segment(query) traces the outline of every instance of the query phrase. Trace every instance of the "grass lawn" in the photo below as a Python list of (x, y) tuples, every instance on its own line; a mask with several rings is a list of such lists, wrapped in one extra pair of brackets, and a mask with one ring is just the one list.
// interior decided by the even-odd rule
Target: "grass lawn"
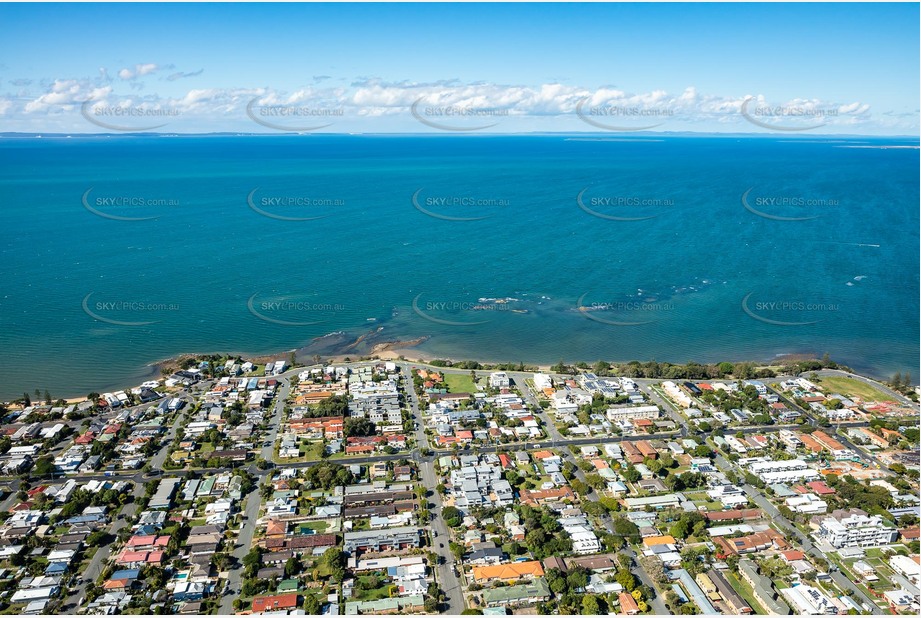
[(735, 591), (749, 604), (752, 609), (754, 614), (765, 615), (768, 613), (754, 597), (752, 592), (748, 585), (740, 580), (734, 573), (725, 570), (723, 573)]
[(879, 582), (874, 583), (874, 587), (881, 583), (881, 584), (894, 588), (890, 580), (894, 572), (879, 558), (867, 558), (866, 563), (875, 568), (875, 575), (879, 578)]
[(872, 386), (861, 381), (845, 377), (823, 377), (816, 381), (826, 394), (836, 392), (846, 396), (854, 396), (859, 397), (865, 401), (872, 401), (891, 400), (892, 398), (886, 395)]
[(389, 589), (393, 584), (386, 584), (381, 587), (373, 590), (367, 590), (357, 591), (357, 593), (354, 597), (355, 600), (362, 601), (371, 601), (388, 598), (390, 597), (390, 593)]
[[(449, 392), (454, 393), (476, 393), (478, 389), (474, 383), (469, 373), (462, 374), (444, 373), (444, 379)], [(481, 381), (486, 378), (480, 377)]]
[(301, 457), (307, 457), (311, 459), (321, 459), (323, 454), (324, 448), (322, 441), (317, 441), (306, 444), (300, 442), (299, 447)]
[(877, 558), (877, 559), (885, 557), (886, 555), (881, 548), (877, 547), (873, 547), (867, 548), (864, 551), (867, 558)]
[(305, 524), (318, 533), (321, 533), (329, 528), (329, 523), (325, 521), (312, 521), (314, 522), (309, 522)]

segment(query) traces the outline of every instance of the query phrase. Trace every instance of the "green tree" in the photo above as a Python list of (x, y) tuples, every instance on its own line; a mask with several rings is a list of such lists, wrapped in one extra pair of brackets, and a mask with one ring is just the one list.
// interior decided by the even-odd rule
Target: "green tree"
[(284, 572), (286, 577), (290, 578), (295, 576), (300, 573), (301, 566), (298, 560), (295, 556), (293, 556), (287, 560), (284, 567)]
[(343, 432), (346, 437), (365, 436), (376, 435), (376, 426), (370, 419), (359, 417), (350, 417), (345, 419)]
[(53, 474), (55, 471), (53, 460), (49, 455), (44, 457), (40, 457), (35, 463), (32, 470), (32, 474), (38, 476), (45, 476)]
[(590, 492), (591, 488), (585, 483), (578, 479), (573, 479), (570, 483), (573, 490), (580, 496), (585, 496)]
[(463, 522), (460, 511), (455, 506), (448, 506), (443, 508), (442, 513), (442, 517), (448, 527), (457, 527)]
[(242, 560), (244, 568), (244, 576), (248, 578), (254, 577), (260, 566), (262, 561), (262, 553), (259, 547), (252, 547)]
[(669, 530), (669, 534), (677, 539), (683, 540), (687, 538), (689, 533), (689, 528), (687, 522), (680, 520), (673, 524)]
[(598, 601), (594, 595), (587, 595), (583, 597), (582, 604), (582, 615), (600, 615), (601, 611)]
[(571, 571), (566, 575), (566, 579), (569, 589), (574, 591), (585, 588), (588, 584), (589, 580), (589, 572), (583, 568), (579, 568), (577, 567)]
[(635, 483), (641, 479), (641, 475), (639, 471), (631, 465), (624, 469), (622, 473), (624, 477), (628, 482)]
[(639, 543), (641, 539), (639, 529), (635, 523), (623, 517), (616, 517), (612, 519), (613, 522), (614, 534), (625, 539), (628, 543), (635, 544)]
[(615, 581), (620, 584), (628, 593), (633, 591), (636, 587), (636, 580), (634, 575), (630, 571), (622, 569), (617, 572), (615, 576)]
[(337, 583), (341, 582), (345, 575), (345, 554), (340, 548), (333, 547), (326, 550), (319, 560), (319, 566), (323, 573), (327, 574), (333, 581)]
[(303, 606), (304, 611), (308, 615), (319, 615), (321, 612), (321, 605), (315, 594), (308, 592), (305, 596)]

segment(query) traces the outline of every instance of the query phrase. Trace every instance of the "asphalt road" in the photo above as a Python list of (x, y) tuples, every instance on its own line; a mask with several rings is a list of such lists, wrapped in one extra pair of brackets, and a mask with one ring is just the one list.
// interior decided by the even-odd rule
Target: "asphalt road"
[(647, 600), (652, 610), (652, 614), (665, 616), (671, 614), (661, 597), (656, 592), (657, 589), (652, 580), (639, 563), (636, 553), (628, 546), (621, 551), (632, 558), (633, 562), (631, 571), (655, 596)]
[[(83, 584), (74, 587), (65, 600), (65, 607), (70, 606), (75, 612), (79, 599), (85, 596), (87, 590), (101, 574), (110, 556), (114, 542), (97, 549), (82, 575)], [(143, 483), (134, 483), (133, 501), (122, 508), (121, 517), (116, 518), (109, 526), (108, 531), (113, 537), (117, 535), (118, 531), (127, 526), (127, 520), (135, 515), (137, 507), (137, 501), (144, 497), (145, 489)]]
[(224, 615), (234, 615), (233, 602), (239, 595), (242, 583), (243, 570), (242, 561), (251, 548), (252, 542), (261, 505), (260, 483), (264, 480), (260, 477), (259, 481), (245, 499), (243, 511), (245, 517), (240, 534), (236, 539), (232, 555), (235, 560), (229, 568), (228, 580), (221, 598), (219, 614)]
[(540, 406), (538, 398), (528, 385), (527, 381), (533, 375), (523, 372), (506, 372), (512, 380), (514, 384), (522, 394), (523, 398), (530, 406), (535, 415), (539, 418), (552, 442), (558, 442), (565, 441), (565, 437), (561, 435), (557, 428), (555, 423), (550, 417), (549, 413)]
[[(648, 386), (655, 380), (636, 380), (642, 391), (680, 425), (680, 431), (628, 436), (566, 438), (559, 434), (554, 424), (525, 383), (530, 374), (521, 372), (507, 372), (515, 381), (524, 398), (544, 424), (549, 438), (540, 442), (482, 446), (459, 450), (443, 449), (423, 458), (418, 451), (427, 444), (418, 400), (413, 388), (409, 363), (401, 363), (408, 403), (419, 428), (416, 432), (417, 448), (411, 453), (342, 459), (339, 463), (367, 464), (411, 458), (418, 463), (424, 485), (433, 492), (433, 518), (430, 528), (434, 536), (433, 549), (442, 559), (435, 569), (437, 580), (449, 599), (447, 613), (458, 614), (465, 608), (463, 592), (458, 576), (454, 575), (454, 558), (449, 549), (449, 531), (441, 517), (442, 499), (434, 490), (438, 482), (434, 472), (433, 461), (438, 456), (464, 452), (473, 453), (508, 452), (536, 448), (581, 446), (654, 439), (670, 440), (687, 435), (687, 423), (671, 405)], [(261, 471), (250, 465), (250, 469), (257, 477), (256, 487), (245, 499), (244, 512), (247, 518), (232, 554), (240, 562), (250, 548), (261, 503), (258, 487), (273, 470)], [(290, 391), (290, 377), (305, 369), (300, 367), (275, 377), (281, 382), (270, 422), (269, 447), (261, 447), (260, 455), (269, 462), (273, 460), (274, 447), (281, 424), (285, 401)], [(772, 504), (754, 488), (744, 485), (745, 491), (779, 526), (797, 537), (805, 550), (813, 555), (824, 558), (822, 552), (790, 522), (783, 518)], [(83, 481), (102, 478), (134, 481), (136, 498), (143, 496), (145, 481), (154, 478), (137, 471), (116, 471), (107, 477), (102, 473), (52, 476)], [(241, 568), (232, 568), (221, 604), (220, 613), (233, 613), (232, 601), (239, 595), (242, 576)], [(182, 417), (180, 413), (163, 438), (160, 449), (150, 461), (152, 468), (160, 470)], [(83, 576), (85, 582), (90, 582), (99, 576), (111, 550), (111, 546), (98, 549)], [(820, 372), (857, 378), (904, 402), (910, 403), (907, 399), (874, 381), (842, 372)], [(830, 575), (844, 591), (858, 590), (842, 573), (835, 571)], [(655, 591), (655, 586), (638, 562), (634, 561), (633, 573), (646, 585)], [(748, 427), (737, 430), (746, 433), (763, 433), (777, 431), (790, 426)], [(649, 600), (654, 613), (667, 614), (667, 610), (659, 597)], [(85, 583), (67, 597), (67, 604), (74, 604), (87, 588)], [(108, 530), (114, 534), (127, 524), (123, 519), (116, 519)], [(309, 467), (321, 462), (299, 462), (282, 465), (293, 468)], [(876, 603), (858, 591), (856, 595), (880, 613)], [(136, 506), (133, 502), (123, 509), (126, 518), (134, 514)], [(717, 463), (720, 467), (733, 465), (718, 455)], [(187, 391), (177, 394), (188, 402), (193, 398)], [(867, 426), (866, 422), (841, 424), (847, 426)], [(184, 477), (188, 471), (176, 471), (169, 473)], [(577, 468), (576, 476), (584, 482), (584, 474)], [(564, 456), (572, 461), (572, 455), (566, 449)], [(603, 523), (611, 531), (610, 518)], [(593, 491), (587, 498), (598, 499)], [(846, 446), (853, 447), (844, 439), (840, 439)], [(135, 406), (139, 410), (150, 405)], [(698, 434), (699, 438), (705, 438), (708, 434)], [(48, 479), (30, 478), (34, 481)]]
[(428, 438), (425, 432), (424, 421), (418, 397), (415, 391), (413, 380), (411, 364), (403, 363), (399, 365), (403, 380), (403, 386), (413, 421), (416, 425), (414, 432), (416, 443), (416, 452), (420, 449), (429, 447)]
[(425, 487), (432, 491), (432, 495), (428, 499), (433, 502), (435, 506), (431, 511), (433, 515), (429, 528), (432, 534), (433, 551), (441, 557), (440, 564), (435, 566), (436, 577), (440, 587), (446, 593), (448, 606), (444, 613), (451, 614), (459, 614), (465, 609), (465, 605), (462, 587), (458, 577), (454, 575), (454, 564), (455, 560), (450, 550), (450, 532), (442, 517), (443, 502), (439, 493), (434, 489), (438, 483), (433, 464), (430, 459), (422, 463), (420, 467), (421, 478)]
[(264, 441), (269, 445), (261, 447), (260, 456), (265, 460), (270, 462), (274, 461), (274, 448), (280, 428), (282, 424), (285, 402), (289, 395), (291, 387), (290, 380), (288, 375), (292, 373), (299, 373), (303, 368), (296, 369), (277, 376), (280, 386), (275, 398), (275, 402), (270, 423), (269, 435)]
[[(824, 560), (831, 566), (832, 563), (819, 548), (815, 546), (811, 539), (800, 530), (791, 522), (780, 514), (779, 510), (756, 488), (748, 484), (742, 484), (742, 489), (770, 518), (771, 522), (783, 532), (796, 537), (804, 552)], [(873, 608), (873, 614), (883, 614), (875, 602), (857, 588), (857, 586), (838, 570), (833, 570), (828, 573), (841, 590), (856, 597)], [(714, 460), (718, 468), (724, 472), (735, 467), (721, 455), (717, 455)]]

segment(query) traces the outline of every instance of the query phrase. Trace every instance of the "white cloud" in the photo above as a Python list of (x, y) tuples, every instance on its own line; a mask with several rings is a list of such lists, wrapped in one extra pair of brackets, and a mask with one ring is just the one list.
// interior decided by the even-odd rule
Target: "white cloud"
[[(90, 100), (180, 111), (184, 119), (211, 128), (238, 129), (249, 124), (245, 113), (247, 104), (256, 96), (258, 105), (285, 105), (344, 110), (344, 114), (335, 123), (341, 127), (362, 119), (381, 118), (380, 131), (415, 125), (409, 111), (418, 100), (421, 105), (506, 110), (500, 124), (515, 131), (515, 121), (528, 120), (528, 129), (565, 130), (598, 130), (580, 121), (575, 111), (582, 102), (583, 113), (592, 108), (617, 107), (654, 111), (661, 130), (705, 130), (717, 127), (742, 131), (759, 131), (739, 113), (744, 102), (751, 97), (750, 107), (796, 107), (803, 110), (815, 110), (828, 127), (879, 128), (896, 123), (903, 124), (905, 133), (917, 129), (917, 120), (910, 115), (896, 119), (881, 113), (871, 114), (869, 105), (860, 101), (840, 102), (811, 98), (776, 100), (765, 94), (743, 95), (703, 93), (692, 85), (673, 93), (663, 89), (633, 92), (618, 86), (604, 86), (592, 89), (555, 82), (533, 85), (480, 82), (465, 83), (455, 79), (428, 82), (392, 81), (364, 77), (340, 86), (345, 80), (316, 79), (312, 84), (288, 91), (268, 88), (197, 88), (166, 95), (136, 93), (146, 81), (137, 79), (171, 67), (149, 63), (119, 70), (118, 76), (124, 83), (116, 94), (108, 70), (100, 68), (97, 76), (85, 79), (59, 79), (41, 84), (44, 92), (5, 93), (4, 115), (15, 118), (17, 114), (60, 113)], [(203, 74), (203, 70), (173, 73), (163, 79), (170, 82)], [(598, 118), (614, 125), (630, 124), (620, 118)], [(631, 121), (641, 124), (639, 113)]]
[(55, 80), (48, 91), (25, 105), (24, 110), (27, 113), (68, 110), (89, 100), (96, 100), (104, 98), (111, 93), (111, 86), (98, 87), (87, 80), (63, 79), (65, 80)]
[(133, 68), (123, 68), (118, 71), (118, 76), (123, 80), (132, 80), (145, 75), (153, 73), (159, 69), (158, 65), (151, 63), (146, 63), (144, 64), (138, 64)]

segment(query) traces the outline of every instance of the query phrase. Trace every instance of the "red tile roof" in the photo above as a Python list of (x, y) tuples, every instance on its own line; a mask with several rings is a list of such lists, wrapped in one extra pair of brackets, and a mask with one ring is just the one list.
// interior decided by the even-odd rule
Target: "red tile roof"
[(837, 493), (833, 488), (829, 487), (825, 482), (819, 481), (806, 482), (806, 486), (813, 490), (816, 494), (821, 495), (829, 495)]
[(742, 510), (736, 509), (735, 510), (719, 511), (714, 511), (705, 513), (705, 517), (710, 521), (719, 521), (739, 519), (756, 519), (761, 517), (761, 511), (758, 509), (746, 509)]
[(298, 595), (297, 593), (286, 594), (266, 597), (257, 597), (252, 601), (252, 612), (261, 612), (285, 609), (293, 609), (297, 607)]
[(633, 597), (625, 592), (621, 592), (618, 597), (621, 608), (621, 614), (634, 614), (638, 613), (638, 605)]

